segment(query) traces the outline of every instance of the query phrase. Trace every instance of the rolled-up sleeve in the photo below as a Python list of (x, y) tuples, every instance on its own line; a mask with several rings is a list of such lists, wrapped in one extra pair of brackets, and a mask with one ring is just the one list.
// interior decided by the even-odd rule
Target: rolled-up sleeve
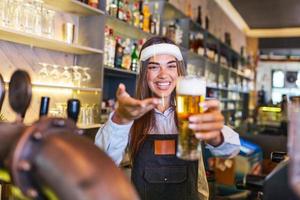
[(208, 144), (206, 146), (211, 152), (213, 155), (217, 156), (228, 157), (232, 157), (238, 154), (240, 150), (240, 141), (238, 133), (237, 133), (233, 130), (227, 126), (224, 126), (221, 131), (223, 135), (224, 140), (222, 144), (216, 147), (214, 147)]
[(109, 155), (114, 161), (118, 166), (121, 162), (123, 158), (127, 144), (128, 144), (129, 132), (133, 122), (130, 123), (125, 125), (120, 125), (113, 122), (112, 119), (113, 113), (111, 113), (108, 120), (98, 131), (95, 138), (95, 144)]

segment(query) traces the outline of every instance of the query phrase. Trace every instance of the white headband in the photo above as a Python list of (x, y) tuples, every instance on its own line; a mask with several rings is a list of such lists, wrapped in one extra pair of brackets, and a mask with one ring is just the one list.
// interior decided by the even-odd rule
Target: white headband
[(163, 43), (159, 44), (154, 44), (150, 46), (149, 46), (142, 50), (140, 58), (140, 61), (145, 61), (151, 57), (155, 55), (159, 55), (164, 54), (171, 55), (177, 58), (177, 60), (182, 61), (183, 59), (181, 52), (178, 46), (177, 46), (173, 44), (166, 43)]

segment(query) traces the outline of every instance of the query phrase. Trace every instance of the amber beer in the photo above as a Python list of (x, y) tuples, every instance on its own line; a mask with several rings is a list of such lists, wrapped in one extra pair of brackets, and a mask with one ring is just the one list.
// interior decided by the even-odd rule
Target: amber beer
[(177, 152), (177, 157), (187, 160), (198, 160), (201, 153), (201, 146), (199, 140), (195, 138), (194, 131), (188, 128), (189, 122), (188, 118), (194, 114), (198, 114), (203, 112), (203, 108), (200, 103), (205, 100), (206, 90), (206, 83), (204, 78), (195, 76), (186, 76), (182, 77), (179, 77), (177, 82), (176, 91), (176, 108), (179, 126), (179, 130)]

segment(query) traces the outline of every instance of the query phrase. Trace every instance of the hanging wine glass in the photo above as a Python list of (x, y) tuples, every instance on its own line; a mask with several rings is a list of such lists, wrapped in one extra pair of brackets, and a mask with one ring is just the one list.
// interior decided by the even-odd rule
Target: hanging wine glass
[(72, 76), (68, 69), (70, 68), (68, 66), (64, 66), (64, 70), (62, 74), (61, 73), (62, 80), (66, 83), (70, 83), (71, 81)]
[(56, 81), (57, 80), (60, 78), (60, 73), (58, 69), (59, 65), (54, 65), (56, 64), (52, 65), (53, 70), (51, 70), (50, 75), (52, 79)]
[(81, 72), (80, 74), (79, 69), (81, 69), (81, 67), (79, 66), (73, 66), (73, 70), (74, 70), (73, 74), (74, 78), (73, 81), (74, 79), (74, 84), (79, 87), (81, 83), (82, 77)]
[(83, 69), (82, 67), (83, 72), (83, 76), (82, 80), (83, 82), (87, 82), (91, 80), (91, 76), (88, 72), (89, 68), (88, 67), (84, 67)]
[(40, 63), (38, 64), (42, 66), (42, 68), (38, 71), (38, 75), (40, 80), (44, 80), (48, 78), (49, 76), (49, 72), (47, 68), (48, 63), (47, 65), (47, 63)]

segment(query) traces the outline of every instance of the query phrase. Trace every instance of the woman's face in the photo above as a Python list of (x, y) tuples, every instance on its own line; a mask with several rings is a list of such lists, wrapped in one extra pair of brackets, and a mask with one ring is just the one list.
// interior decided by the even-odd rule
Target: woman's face
[(153, 92), (154, 96), (161, 98), (162, 97), (169, 97), (176, 86), (176, 81), (178, 77), (177, 62), (174, 56), (168, 55), (156, 55), (152, 57), (151, 57), (148, 63), (147, 70), (147, 82), (150, 89)]

